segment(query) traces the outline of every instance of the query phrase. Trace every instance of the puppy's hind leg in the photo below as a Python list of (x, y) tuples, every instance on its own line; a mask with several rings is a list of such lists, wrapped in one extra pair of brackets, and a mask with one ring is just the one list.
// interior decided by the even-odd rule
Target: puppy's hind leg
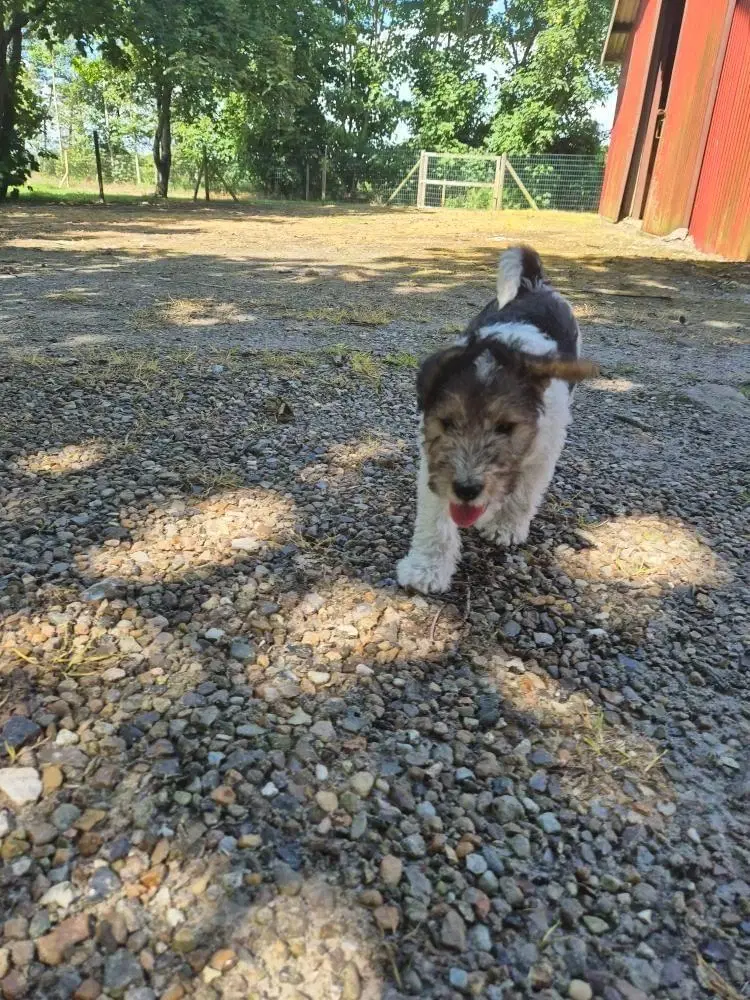
[(448, 591), (460, 554), (460, 539), (458, 529), (451, 519), (444, 503), (429, 489), (426, 457), (421, 452), (418, 481), (416, 522), (409, 552), (398, 564), (397, 577), (400, 585), (426, 593)]

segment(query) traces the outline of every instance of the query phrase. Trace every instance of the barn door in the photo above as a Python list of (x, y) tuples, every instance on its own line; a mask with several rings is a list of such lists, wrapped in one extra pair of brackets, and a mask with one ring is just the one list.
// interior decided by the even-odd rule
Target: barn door
[(617, 221), (623, 216), (623, 202), (641, 130), (644, 104), (648, 103), (650, 109), (652, 93), (646, 94), (652, 72), (653, 55), (663, 2), (663, 0), (641, 0), (622, 69), (614, 124), (611, 135), (603, 188), (600, 203), (600, 214), (612, 221)]
[(747, 260), (750, 256), (750, 108), (750, 0), (737, 0), (735, 8), (693, 208), (690, 229), (698, 248), (736, 260)]

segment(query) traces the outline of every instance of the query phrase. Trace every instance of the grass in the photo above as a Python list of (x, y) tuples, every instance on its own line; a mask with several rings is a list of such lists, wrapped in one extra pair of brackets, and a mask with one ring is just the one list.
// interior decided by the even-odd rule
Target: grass
[(70, 304), (84, 304), (88, 302), (90, 298), (90, 294), (81, 290), (72, 289), (55, 292), (50, 293), (45, 297), (50, 300)]
[(405, 369), (417, 369), (419, 366), (419, 361), (416, 356), (408, 352), (389, 353), (383, 358), (384, 363), (393, 367)]
[(94, 675), (99, 672), (99, 668), (89, 671), (81, 669), (94, 664), (100, 664), (116, 657), (116, 653), (98, 654), (90, 647), (95, 639), (89, 638), (85, 644), (80, 646), (74, 645), (74, 634), (69, 624), (63, 636), (61, 646), (49, 659), (42, 661), (14, 647), (11, 651), (18, 659), (37, 667), (42, 668), (47, 667), (53, 670), (60, 670), (65, 676), (74, 678)]

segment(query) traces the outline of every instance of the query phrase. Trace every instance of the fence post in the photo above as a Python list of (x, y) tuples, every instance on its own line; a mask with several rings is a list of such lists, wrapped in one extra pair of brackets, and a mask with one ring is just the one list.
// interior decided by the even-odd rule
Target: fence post
[(206, 147), (204, 145), (203, 150), (203, 174), (204, 182), (205, 200), (210, 201), (209, 179), (208, 162), (208, 156)]
[(328, 151), (327, 144), (324, 149), (324, 154), (322, 163), (321, 182), (321, 201), (325, 203), (326, 197), (327, 171)]
[(506, 169), (506, 154), (496, 157), (495, 174), (493, 192), (493, 210), (501, 210), (503, 206), (503, 193)]
[(310, 177), (310, 165), (308, 159), (305, 166), (305, 201), (309, 201)]
[(94, 129), (93, 134), (94, 149), (99, 190), (99, 200), (102, 204), (105, 202), (101, 158), (98, 132)]
[(420, 156), (417, 192), (417, 208), (425, 208), (426, 202), (426, 194), (428, 165), (429, 155), (426, 151), (422, 150)]

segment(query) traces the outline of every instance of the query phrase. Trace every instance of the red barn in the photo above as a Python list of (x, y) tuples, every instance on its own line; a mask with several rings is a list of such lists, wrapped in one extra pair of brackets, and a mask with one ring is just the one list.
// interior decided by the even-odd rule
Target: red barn
[(603, 60), (623, 64), (599, 213), (614, 222), (626, 217), (642, 219), (645, 232), (662, 235), (687, 227), (699, 249), (735, 260), (750, 260), (750, 0), (615, 0)]

